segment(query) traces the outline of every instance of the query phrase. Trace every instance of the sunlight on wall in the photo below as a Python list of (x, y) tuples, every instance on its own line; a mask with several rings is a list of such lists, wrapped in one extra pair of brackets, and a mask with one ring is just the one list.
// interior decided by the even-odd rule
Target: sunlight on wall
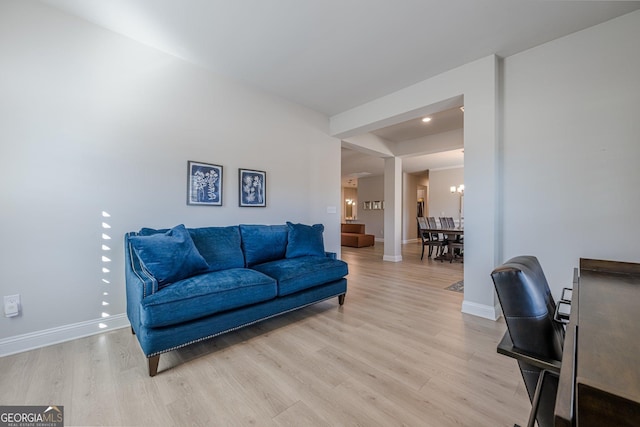
[[(109, 235), (103, 232), (101, 237), (103, 241), (101, 245), (101, 250), (104, 252), (101, 258), (102, 264), (102, 270), (103, 276), (101, 280), (103, 287), (102, 295), (103, 299), (101, 303), (102, 309), (104, 309), (110, 305), (109, 300), (108, 302), (109, 291), (108, 287), (110, 284), (109, 276), (110, 270), (108, 266), (112, 259), (107, 256), (112, 249), (106, 244), (111, 238)], [(106, 218), (110, 218), (110, 214), (103, 210), (101, 214), (103, 219), (101, 226), (104, 232), (112, 227), (106, 222)], [(106, 318), (110, 317), (110, 313), (102, 311), (101, 316), (102, 318)], [(101, 322), (97, 325), (101, 329), (107, 328), (107, 324)]]

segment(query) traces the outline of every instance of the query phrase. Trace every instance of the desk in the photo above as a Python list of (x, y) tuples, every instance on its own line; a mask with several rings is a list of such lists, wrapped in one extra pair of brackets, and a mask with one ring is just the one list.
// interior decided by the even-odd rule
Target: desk
[(640, 426), (640, 264), (581, 259), (578, 283), (574, 285), (570, 318), (565, 339), (558, 391), (554, 414), (556, 426), (567, 427)]
[[(464, 234), (464, 229), (454, 228), (456, 229), (440, 228), (427, 228), (425, 229), (421, 229), (421, 231), (431, 234), (437, 233), (440, 234), (452, 236), (456, 236), (456, 241), (453, 241), (454, 243), (462, 238)], [(450, 260), (454, 258), (454, 254), (451, 250), (451, 247), (448, 247), (446, 254), (442, 254), (434, 259), (441, 260)]]

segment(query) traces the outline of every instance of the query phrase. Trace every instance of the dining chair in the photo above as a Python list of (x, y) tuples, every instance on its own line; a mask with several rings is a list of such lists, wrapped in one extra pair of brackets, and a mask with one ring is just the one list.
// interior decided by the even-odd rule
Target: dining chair
[(455, 229), (456, 227), (455, 221), (454, 221), (453, 217), (446, 217), (444, 218), (447, 224), (447, 227), (445, 228)]
[(528, 425), (533, 427), (537, 419), (538, 427), (550, 427), (554, 425), (554, 410), (564, 342), (564, 329), (562, 324), (554, 320), (555, 304), (542, 268), (537, 258), (533, 256), (517, 256), (492, 271), (491, 275), (507, 326), (507, 330), (498, 348), (498, 352), (516, 359), (518, 363), (532, 407)]
[[(438, 224), (435, 218), (436, 217), (426, 217), (427, 223), (429, 228), (432, 229), (436, 229), (438, 228)], [(431, 233), (432, 235), (432, 239), (437, 240), (443, 240), (443, 236), (439, 233), (435, 232), (437, 233)]]
[(433, 234), (427, 231), (430, 227), (425, 217), (417, 217), (417, 219), (419, 230), (419, 234), (422, 242), (422, 246), (421, 261), (424, 256), (424, 250), (425, 246), (429, 247), (428, 253), (428, 257), (431, 257), (433, 252), (433, 247), (437, 248), (436, 253), (437, 257), (442, 252), (443, 242), (437, 238), (437, 233), (434, 239)]
[[(463, 263), (463, 249), (464, 247), (463, 240), (460, 235), (456, 234), (444, 234), (443, 241), (444, 239), (444, 245), (448, 248), (447, 250), (450, 255), (447, 257), (451, 263), (455, 260), (459, 260)], [(439, 217), (441, 228), (448, 229), (455, 229), (456, 227), (453, 217)], [(443, 261), (445, 259), (440, 259)]]
[(455, 240), (448, 240), (447, 247), (448, 245), (448, 251), (452, 252), (449, 258), (451, 264), (454, 260), (458, 260), (464, 263), (464, 243), (462, 239), (459, 239), (460, 236), (457, 235)]
[[(456, 259), (463, 261), (464, 240), (464, 236), (459, 234), (455, 236), (455, 240), (452, 246), (454, 257), (450, 260), (452, 261)], [(452, 228), (461, 228), (461, 224), (457, 226), (453, 217), (447, 217), (448, 224)]]

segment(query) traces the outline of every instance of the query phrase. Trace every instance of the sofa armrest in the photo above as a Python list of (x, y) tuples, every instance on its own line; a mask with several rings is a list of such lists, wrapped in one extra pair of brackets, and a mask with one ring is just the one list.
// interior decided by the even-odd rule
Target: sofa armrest
[(150, 272), (145, 269), (136, 253), (135, 252), (128, 238), (137, 234), (135, 233), (127, 233), (125, 236), (125, 276), (127, 288), (132, 287), (138, 287), (141, 291), (141, 299), (158, 291), (158, 284), (157, 280)]
[(337, 259), (337, 253), (333, 252), (325, 252), (325, 256), (328, 258), (333, 259)]

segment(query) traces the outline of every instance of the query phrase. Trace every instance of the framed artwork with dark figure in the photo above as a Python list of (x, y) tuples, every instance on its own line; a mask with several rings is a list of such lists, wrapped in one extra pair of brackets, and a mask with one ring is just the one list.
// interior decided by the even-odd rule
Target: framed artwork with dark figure
[(266, 207), (266, 172), (262, 171), (245, 169), (239, 169), (239, 207)]
[(210, 164), (192, 161), (188, 161), (188, 177), (187, 200), (187, 205), (222, 206), (222, 189), (223, 167), (219, 165)]

